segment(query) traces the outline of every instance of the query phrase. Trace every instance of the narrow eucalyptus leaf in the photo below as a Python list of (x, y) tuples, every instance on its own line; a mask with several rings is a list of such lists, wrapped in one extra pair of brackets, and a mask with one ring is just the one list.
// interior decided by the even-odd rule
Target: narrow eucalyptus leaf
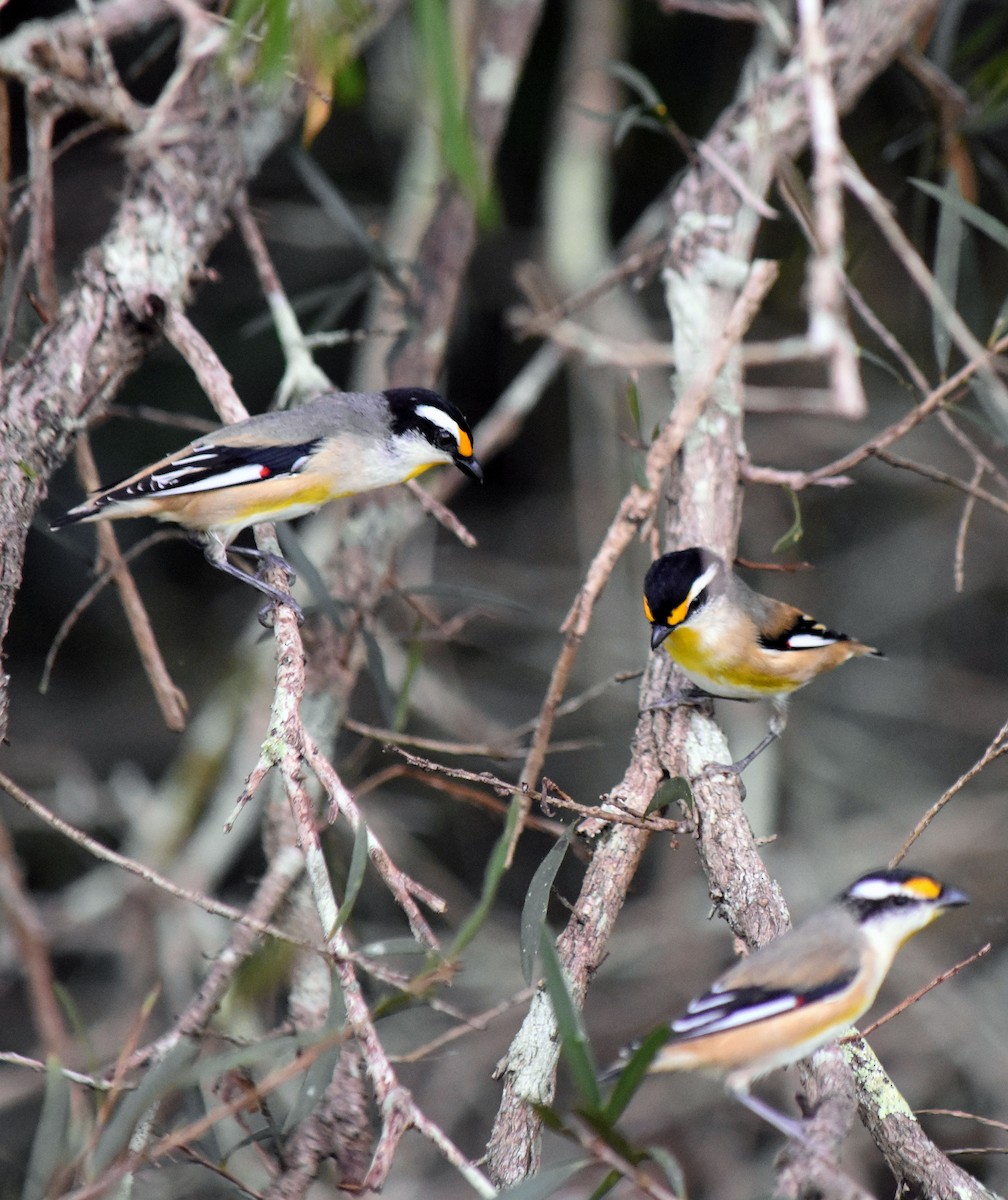
[(602, 1106), (596, 1070), (579, 1010), (571, 995), (568, 983), (548, 929), (544, 928), (541, 935), (540, 956), (545, 984), (552, 1004), (563, 1055), (578, 1093), (581, 1106), (592, 1111), (598, 1111)]
[(21, 1194), (22, 1200), (42, 1200), (50, 1194), (50, 1182), (74, 1152), (70, 1136), (70, 1088), (57, 1060), (51, 1056), (48, 1061), (42, 1106), (29, 1154), (24, 1185)]
[(520, 943), (522, 972), (526, 985), (531, 985), (540, 942), (545, 922), (549, 899), (554, 881), (573, 836), (573, 826), (552, 847), (534, 874), (529, 886), (522, 909), (520, 928)]

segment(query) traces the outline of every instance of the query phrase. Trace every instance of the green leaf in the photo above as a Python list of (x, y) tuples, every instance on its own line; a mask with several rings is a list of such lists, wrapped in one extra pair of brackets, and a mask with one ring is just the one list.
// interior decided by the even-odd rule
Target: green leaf
[(333, 928), (327, 936), (327, 940), (343, 927), (350, 915), (364, 879), (368, 859), (369, 835), (367, 827), (362, 821), (355, 833), (354, 843), (342, 902), (337, 913)]
[(200, 1047), (195, 1040), (183, 1038), (165, 1054), (163, 1059), (147, 1071), (135, 1090), (125, 1095), (102, 1132), (90, 1162), (90, 1176), (95, 1179), (126, 1149), (137, 1125), (170, 1091), (179, 1090), (190, 1083), (190, 1069), (199, 1057)]
[(389, 684), (380, 647), (375, 637), (365, 629), (360, 630), (365, 646), (368, 669), (368, 675), (376, 689), (384, 720), (387, 726), (391, 728), (395, 719), (397, 700)]
[(677, 1195), (685, 1197), (687, 1193), (687, 1188), (685, 1176), (681, 1166), (676, 1158), (666, 1149), (660, 1146), (650, 1145), (645, 1150), (646, 1157), (658, 1165), (672, 1189)]
[(402, 732), (406, 725), (409, 714), (409, 699), (411, 686), (417, 672), (423, 664), (425, 647), (423, 642), (417, 638), (409, 642), (405, 672), (402, 685), (397, 700), (391, 728), (394, 732)]
[(676, 776), (664, 781), (660, 784), (645, 811), (645, 816), (658, 812), (675, 804), (683, 804), (691, 815), (694, 810), (694, 803), (693, 794), (688, 779), (682, 776)]
[(363, 957), (378, 957), (406, 955), (421, 955), (426, 956), (429, 951), (427, 947), (423, 946), (414, 939), (407, 937), (385, 939), (365, 944), (359, 947), (358, 953)]
[(614, 1088), (602, 1111), (604, 1119), (612, 1125), (622, 1114), (661, 1047), (670, 1039), (671, 1031), (669, 1025), (662, 1025), (648, 1033), (638, 1044), (628, 1058), (625, 1066), (621, 1068)]
[[(954, 305), (959, 294), (960, 269), (963, 249), (964, 229), (961, 215), (956, 211), (952, 201), (961, 198), (956, 188), (956, 175), (949, 170), (945, 178), (944, 201), (940, 205), (934, 256), (934, 274), (939, 290)], [(945, 322), (939, 315), (936, 308), (932, 306), (931, 317), (933, 350), (938, 368), (943, 375), (947, 372), (951, 350), (951, 338)]]
[[(299, 1094), (291, 1106), (283, 1123), (283, 1133), (290, 1133), (315, 1109), (332, 1079), (343, 1048), (342, 1042), (320, 1054), (303, 1075)], [(329, 1008), (325, 1024), (320, 1033), (340, 1031), (345, 1024), (346, 1014), (341, 991), (334, 980), (331, 988)]]
[(528, 888), (522, 910), (520, 925), (520, 941), (522, 974), (527, 985), (531, 985), (540, 942), (546, 918), (548, 903), (554, 880), (569, 847), (574, 833), (572, 825), (553, 846), (535, 872)]
[(58, 1061), (53, 1055), (47, 1061), (46, 1078), (42, 1106), (27, 1163), (25, 1182), (21, 1194), (22, 1200), (42, 1200), (50, 1194), (50, 1182), (73, 1153), (70, 1135), (70, 1094), (69, 1083), (63, 1074)]
[(627, 383), (627, 403), (635, 435), (638, 441), (644, 443), (640, 402), (639, 388), (636, 378), (630, 377)]
[(956, 191), (950, 190), (948, 186), (940, 188), (926, 180), (911, 178), (910, 183), (940, 203), (943, 209), (948, 208), (958, 215), (961, 219), (977, 229), (1003, 248), (1008, 250), (1008, 226), (971, 202), (967, 201)]
[(480, 900), (459, 931), (446, 955), (449, 961), (455, 959), (476, 935), (488, 915), (507, 865), (507, 855), (512, 836), (522, 813), (522, 797), (517, 795), (512, 799), (504, 829), (493, 850), (484, 873), (483, 885)]
[(641, 72), (626, 62), (620, 61), (610, 61), (606, 66), (606, 72), (614, 78), (621, 82), (645, 104), (649, 109), (660, 112), (665, 112), (665, 106), (659, 94), (649, 79)]
[(601, 1108), (601, 1096), (594, 1062), (580, 1012), (573, 1000), (550, 933), (544, 927), (540, 943), (540, 955), (546, 989), (551, 1001), (561, 1043), (563, 1056), (570, 1071), (582, 1107), (594, 1112)]
[(791, 487), (784, 487), (791, 501), (793, 512), (793, 520), (791, 526), (772, 547), (772, 552), (777, 553), (796, 544), (803, 537), (803, 528), (800, 504), (797, 493)]
[(907, 378), (895, 365), (885, 358), (863, 347), (858, 347), (858, 356), (862, 361), (878, 368), (905, 390), (911, 390), (911, 385)]
[(625, 1177), (622, 1173), (614, 1169), (609, 1172), (591, 1194), (588, 1200), (602, 1200)]
[(591, 1159), (580, 1159), (544, 1170), (511, 1187), (497, 1193), (497, 1200), (546, 1200), (562, 1187), (576, 1174), (591, 1164)]
[(447, 168), (456, 179), (475, 207), (481, 224), (493, 226), (499, 223), (500, 216), (498, 203), (485, 177), (466, 114), (453, 51), (455, 42), (446, 0), (413, 0), (414, 18), (421, 58), (434, 92), (439, 111), (442, 154)]
[(505, 595), (484, 589), (451, 583), (436, 583), (403, 586), (399, 589), (402, 594), (418, 596), (427, 595), (443, 596), (472, 603), (485, 604), (512, 610), (519, 613), (533, 613), (533, 608)]
[(1008, 329), (1008, 296), (1002, 303), (994, 323), (990, 337), (990, 343), (993, 344), (1000, 340)]

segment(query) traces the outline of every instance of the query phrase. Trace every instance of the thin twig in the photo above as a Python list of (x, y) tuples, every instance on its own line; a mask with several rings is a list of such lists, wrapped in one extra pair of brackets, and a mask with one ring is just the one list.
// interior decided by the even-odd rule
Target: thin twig
[(903, 860), (913, 845), (948, 802), (969, 782), (987, 766), (1008, 751), (1008, 721), (1000, 729), (981, 756), (926, 812), (895, 856), (891, 860), (889, 865), (894, 868)]
[(613, 1169), (630, 1182), (644, 1195), (653, 1200), (682, 1200), (682, 1197), (663, 1186), (639, 1166), (630, 1162), (599, 1136), (597, 1132), (582, 1119), (576, 1116), (568, 1119), (567, 1125), (582, 1147), (597, 1161)]
[(25, 888), (21, 870), (7, 824), (0, 820), (0, 906), (17, 949), (17, 958), (26, 978), (29, 1006), (37, 1035), (46, 1052), (61, 1060), (67, 1059), (71, 1043), (57, 996), (45, 922)]
[(406, 480), (406, 486), (425, 512), (436, 520), (449, 532), (455, 536), (467, 549), (474, 549), (478, 544), (477, 539), (459, 519), (459, 518), (414, 479)]
[(931, 480), (955, 488), (975, 500), (981, 500), (1002, 513), (1008, 514), (1008, 502), (973, 483), (967, 483), (947, 473), (876, 448), (872, 450), (872, 456), (896, 468), (910, 471)]
[[(175, 733), (185, 729), (188, 705), (184, 692), (172, 679), (158, 645), (151, 621), (110, 522), (98, 521), (96, 526), (100, 560), (106, 563), (116, 586), (130, 631), (166, 726)], [(101, 484), (87, 434), (83, 432), (77, 439), (75, 450), (78, 472), (85, 487), (89, 492), (97, 491)]]
[(279, 927), (254, 921), (241, 910), (191, 889), (180, 887), (155, 870), (110, 849), (56, 815), (25, 791), (5, 774), (0, 773), (0, 789), (48, 826), (95, 858), (125, 870), (176, 899), (192, 904), (215, 916), (247, 925), (256, 932), (305, 949), (323, 952), (324, 948), (306, 939), (294, 937)]
[(903, 1000), (863, 1030), (846, 1035), (837, 1041), (842, 1044), (869, 1037), (873, 1033), (917, 1002), (926, 994), (947, 980), (957, 975), (968, 966), (987, 954), (992, 949), (992, 944), (988, 942), (972, 954), (937, 976), (927, 984)]
[(882, 449), (901, 439), (952, 399), (986, 363), (990, 357), (1008, 351), (1008, 334), (997, 341), (989, 351), (984, 350), (978, 358), (971, 360), (933, 390), (904, 416), (858, 447), (835, 460), (811, 471), (788, 471), (749, 465), (743, 471), (749, 481), (789, 486), (797, 491), (815, 484), (820, 484), (849, 471)]
[[(112, 565), (105, 567), (72, 608), (61, 624), (48, 650), (38, 690), (44, 694), (48, 689), (58, 653), (82, 614), (87, 609), (97, 596), (113, 579), (116, 567)], [(161, 529), (149, 535), (133, 545), (122, 556), (123, 562), (128, 564), (152, 546), (165, 541), (178, 539), (179, 535), (176, 531)]]

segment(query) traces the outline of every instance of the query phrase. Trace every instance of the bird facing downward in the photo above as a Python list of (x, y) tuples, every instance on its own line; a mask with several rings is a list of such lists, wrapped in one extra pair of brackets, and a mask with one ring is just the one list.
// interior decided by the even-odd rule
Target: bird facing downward
[(671, 1039), (659, 1050), (648, 1071), (700, 1070), (724, 1075), (726, 1086), (741, 1102), (790, 1137), (802, 1137), (801, 1125), (750, 1094), (751, 1083), (769, 1072), (802, 1059), (843, 1032), (871, 1006), (900, 946), (949, 908), (969, 903), (968, 895), (924, 873), (901, 869), (884, 869), (863, 875), (828, 905), (801, 924), (735, 964), (713, 983), (707, 992), (690, 1003), (684, 1015), (670, 1024)]
[[(740, 772), (783, 730), (786, 720), (786, 701), (790, 693), (851, 658), (868, 655), (884, 658), (880, 651), (825, 626), (791, 605), (756, 593), (732, 572), (723, 559), (705, 548), (693, 547), (663, 555), (648, 570), (644, 584), (644, 613), (652, 628), (651, 649), (663, 646), (690, 681), (709, 696), (743, 700), (770, 699), (775, 708), (768, 735), (755, 750), (730, 768)], [(664, 708), (683, 701), (678, 698), (660, 705)]]
[[(243, 528), (259, 522), (294, 519), (338, 498), (402, 482), (438, 464), (451, 463), (473, 478), (482, 481), (482, 470), (474, 455), (471, 429), (461, 411), (434, 391), (418, 388), (399, 388), (373, 393), (327, 392), (298, 408), (255, 416), (216, 430), (112, 487), (96, 493), (52, 523), (53, 530), (75, 522), (145, 516), (178, 524), (198, 535), (209, 563), (258, 589), (274, 601), (301, 610), (289, 594), (236, 568), (226, 557), (232, 541)], [(256, 550), (235, 548), (234, 552), (257, 559), (266, 558)]]

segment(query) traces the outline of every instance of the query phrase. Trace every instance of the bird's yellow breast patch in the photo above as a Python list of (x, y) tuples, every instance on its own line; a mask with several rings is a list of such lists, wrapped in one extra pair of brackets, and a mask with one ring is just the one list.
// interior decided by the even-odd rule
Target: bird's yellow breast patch
[[(283, 490), (264, 489), (257, 495), (251, 497), (241, 510), (241, 517), (245, 519), (260, 517), (267, 519), (274, 516), (282, 516), (286, 508), (301, 508), (308, 509), (320, 506), (333, 498), (331, 490), (326, 484), (321, 482), (302, 486), (291, 486), (292, 480), (281, 480), (286, 485)], [(254, 485), (257, 491), (259, 485)]]
[(715, 694), (730, 697), (734, 695), (752, 698), (752, 694), (780, 695), (795, 690), (805, 680), (792, 680), (779, 669), (775, 671), (768, 666), (763, 666), (756, 657), (738, 653), (735, 647), (714, 645), (697, 630), (687, 625), (678, 625), (663, 643), (671, 657), (697, 685)]
[(439, 460), (419, 465), (404, 477), (404, 481), (415, 478), (434, 466), (443, 465), (443, 460)]

